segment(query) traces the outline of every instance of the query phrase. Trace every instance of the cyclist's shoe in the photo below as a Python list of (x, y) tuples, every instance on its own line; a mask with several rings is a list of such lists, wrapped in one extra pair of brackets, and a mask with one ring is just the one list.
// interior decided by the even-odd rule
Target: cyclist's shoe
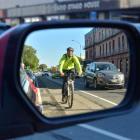
[(62, 96), (62, 102), (64, 102), (64, 96)]

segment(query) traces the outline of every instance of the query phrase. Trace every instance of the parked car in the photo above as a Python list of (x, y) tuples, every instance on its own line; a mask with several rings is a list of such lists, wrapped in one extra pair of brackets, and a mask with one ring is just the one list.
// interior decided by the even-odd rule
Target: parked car
[(57, 79), (57, 78), (61, 78), (60, 74), (61, 73), (57, 72), (52, 74), (52, 78)]
[(12, 26), (5, 24), (7, 23), (0, 22), (0, 35), (10, 28)]
[(32, 74), (34, 73), (30, 70), (26, 70), (26, 72), (27, 74), (34, 83), (35, 85), (36, 83), (36, 78), (35, 74)]
[(109, 62), (95, 62), (91, 63), (86, 67), (84, 79), (85, 83), (85, 87), (89, 87), (90, 84), (94, 84), (93, 85), (95, 89), (99, 87), (116, 87), (123, 88), (124, 86), (125, 81), (124, 78), (124, 74), (120, 72), (119, 71), (115, 65)]
[(37, 86), (37, 82), (34, 75), (33, 75), (31, 71), (27, 70), (29, 71), (26, 71), (22, 68), (20, 68), (20, 81), (25, 93), (26, 93), (28, 97), (32, 102), (38, 109), (38, 110), (42, 112), (43, 110), (42, 101), (40, 91), (38, 87)]
[(50, 72), (48, 71), (43, 71), (42, 74), (42, 76), (46, 75), (47, 76), (52, 76)]

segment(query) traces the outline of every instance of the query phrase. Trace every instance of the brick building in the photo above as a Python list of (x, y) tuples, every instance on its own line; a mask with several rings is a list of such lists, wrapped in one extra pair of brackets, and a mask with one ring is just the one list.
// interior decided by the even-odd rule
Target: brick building
[(128, 46), (128, 42), (126, 34), (122, 31), (117, 29), (103, 28), (93, 28), (92, 30), (85, 35), (85, 57), (86, 63), (89, 63), (95, 61), (102, 61), (111, 62), (115, 64), (120, 71), (124, 73), (127, 80), (128, 76), (129, 68), (129, 59)]

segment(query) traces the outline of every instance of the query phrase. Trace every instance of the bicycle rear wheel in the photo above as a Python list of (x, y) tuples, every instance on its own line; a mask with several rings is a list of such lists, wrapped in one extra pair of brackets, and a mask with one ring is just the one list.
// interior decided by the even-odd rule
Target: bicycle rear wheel
[(71, 84), (69, 86), (68, 94), (68, 98), (67, 99), (69, 108), (71, 108), (73, 104), (73, 98), (74, 90), (74, 86), (75, 85)]

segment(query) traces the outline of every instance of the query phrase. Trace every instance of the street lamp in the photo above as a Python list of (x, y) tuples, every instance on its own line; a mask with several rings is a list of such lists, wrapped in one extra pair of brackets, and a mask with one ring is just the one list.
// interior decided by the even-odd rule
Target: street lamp
[(73, 40), (71, 41), (75, 42), (80, 45), (80, 59), (81, 57), (81, 46), (80, 42)]

